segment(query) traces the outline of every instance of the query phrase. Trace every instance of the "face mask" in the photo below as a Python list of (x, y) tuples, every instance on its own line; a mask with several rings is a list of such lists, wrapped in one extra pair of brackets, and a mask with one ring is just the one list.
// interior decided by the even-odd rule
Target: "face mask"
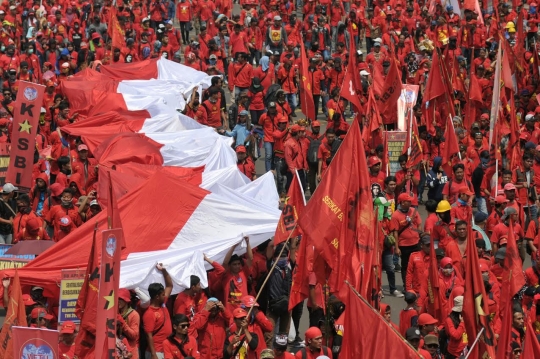
[(70, 200), (61, 200), (61, 203), (62, 207), (66, 207), (66, 208), (71, 206), (72, 205), (72, 201)]
[(454, 269), (453, 268), (447, 269), (446, 268), (442, 270), (442, 271), (445, 276), (449, 276), (453, 273)]
[(217, 99), (211, 98), (209, 98), (209, 101), (212, 103), (216, 103), (217, 101)]
[(28, 49), (28, 54), (30, 55), (34, 53), (34, 50), (32, 49)]
[(5, 46), (2, 45), (0, 48), (0, 51), (4, 52), (5, 50)]

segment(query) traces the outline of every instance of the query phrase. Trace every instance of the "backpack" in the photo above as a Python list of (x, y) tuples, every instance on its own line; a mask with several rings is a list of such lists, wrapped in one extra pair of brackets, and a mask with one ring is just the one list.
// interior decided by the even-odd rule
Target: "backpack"
[(289, 297), (289, 291), (292, 280), (292, 272), (290, 266), (288, 265), (283, 269), (278, 266), (276, 266), (270, 276), (271, 280), (269, 288), (268, 287), (269, 304), (268, 308), (275, 314), (279, 316), (288, 313)]
[(331, 147), (331, 154), (329, 158), (327, 159), (326, 160), (326, 164), (329, 165), (333, 159), (339, 148), (342, 142), (341, 140), (335, 139)]
[(318, 163), (318, 153), (320, 145), (322, 140), (320, 139), (311, 139), (308, 149), (307, 154), (307, 161), (309, 165), (317, 165)]
[(274, 102), (276, 101), (276, 97), (277, 91), (281, 89), (281, 86), (278, 84), (272, 84), (268, 89), (264, 98), (264, 103), (266, 108), (270, 102)]

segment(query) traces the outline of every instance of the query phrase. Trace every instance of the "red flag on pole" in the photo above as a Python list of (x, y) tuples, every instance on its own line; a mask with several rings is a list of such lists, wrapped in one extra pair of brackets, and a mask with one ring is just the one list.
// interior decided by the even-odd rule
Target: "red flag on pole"
[(12, 327), (17, 326), (21, 326), (26, 327), (27, 325), (26, 315), (24, 302), (22, 296), (22, 292), (18, 272), (15, 268), (15, 274), (12, 282), (11, 291), (9, 298), (9, 303), (5, 304), (7, 311), (0, 335), (0, 358), (14, 358), (14, 344), (12, 338), (13, 338)]
[(450, 115), (448, 115), (446, 123), (446, 127), (444, 147), (443, 151), (442, 156), (443, 161), (442, 166), (446, 173), (452, 173), (452, 167), (454, 163), (453, 159), (459, 154), (459, 146), (455, 132), (452, 119)]
[(305, 207), (306, 203), (304, 193), (299, 176), (297, 171), (295, 169), (295, 174), (286, 198), (274, 237), (274, 246), (286, 241), (288, 238), (292, 238), (296, 236), (300, 233), (299, 228), (296, 224), (298, 219)]
[(116, 9), (113, 5), (110, 23), (110, 34), (112, 41), (112, 47), (117, 48), (121, 50), (126, 46), (124, 30), (123, 30), (118, 21)]
[(96, 331), (97, 309), (98, 304), (99, 270), (99, 255), (96, 249), (96, 241), (97, 227), (95, 228), (93, 241), (85, 276), (85, 279), (77, 300), (75, 312), (80, 320), (80, 328), (75, 341), (75, 355), (80, 359), (93, 358)]
[[(357, 90), (362, 89), (360, 81), (359, 75), (356, 64), (356, 47), (353, 40), (350, 43), (349, 56), (347, 68), (345, 76), (342, 85), (341, 84), (340, 96), (344, 98), (353, 104), (356, 108), (356, 112), (361, 112), (362, 106)], [(352, 34), (352, 28), (349, 23), (349, 33)]]
[(120, 271), (121, 251), (120, 247), (122, 232), (120, 228), (108, 230), (102, 232), (101, 273), (99, 280), (99, 292), (96, 323), (96, 334), (95, 359), (106, 359), (114, 357), (116, 345), (116, 321), (118, 310), (118, 296)]
[[(340, 299), (347, 299), (346, 287), (342, 284), (345, 279), (360, 290), (361, 295), (367, 297), (372, 266), (372, 253), (374, 249), (373, 207), (366, 160), (359, 125), (355, 119), (344, 141), (329, 167), (326, 174), (299, 219), (299, 224), (306, 235), (312, 240), (317, 252), (322, 256), (332, 271), (328, 279), (330, 287), (333, 292), (341, 291), (337, 294)], [(321, 283), (325, 282), (327, 278), (319, 278)]]
[(446, 88), (443, 79), (441, 71), (440, 61), (438, 51), (434, 51), (433, 54), (432, 63), (425, 90), (424, 89), (423, 101), (425, 102), (430, 101), (440, 96), (444, 95)]
[(370, 306), (366, 301), (353, 291), (350, 287), (343, 283), (342, 285), (347, 292), (346, 308), (343, 314), (344, 320), (344, 331), (342, 347), (339, 357), (343, 359), (374, 358), (389, 358), (412, 359), (422, 358), (418, 352), (411, 346), (404, 339), (380, 314), (377, 310)]
[(299, 90), (302, 111), (307, 118), (311, 120), (315, 120), (316, 118), (315, 107), (312, 92), (312, 86), (309, 74), (308, 61), (305, 50), (304, 45), (303, 38), (300, 42), (301, 48), (301, 64)]
[(40, 109), (42, 104), (45, 87), (37, 84), (23, 81), (19, 81), (18, 96), (13, 106), (15, 110), (13, 117), (13, 128), (11, 138), (11, 148), (9, 165), (7, 171), (5, 182), (11, 183), (19, 188), (19, 190), (29, 189), (33, 187), (33, 176), (32, 178), (35, 146), (40, 114)]
[[(51, 330), (40, 328), (17, 327), (13, 327), (14, 358), (33, 358), (37, 359), (46, 358), (59, 358), (58, 354), (59, 330)], [(39, 353), (27, 353), (29, 346), (33, 346), (36, 348), (44, 348), (49, 347), (50, 351), (50, 356), (43, 352)], [(67, 359), (66, 354), (62, 357)], [(5, 359), (9, 357), (1, 357)]]
[(409, 126), (407, 132), (409, 132), (407, 138), (410, 138), (410, 147), (407, 148), (407, 140), (404, 145), (403, 152), (408, 154), (407, 169), (417, 165), (421, 162), (423, 158), (422, 156), (423, 152), (422, 147), (420, 141), (418, 128), (416, 118), (413, 116), (409, 116), (409, 120), (413, 125)]
[(470, 358), (485, 358), (484, 353), (488, 353), (490, 359), (495, 357), (494, 334), (489, 323), (489, 314), (488, 297), (486, 293), (482, 276), (479, 265), (479, 260), (477, 251), (474, 240), (474, 236), (472, 227), (469, 223), (468, 228), (468, 237), (466, 250), (467, 256), (465, 272), (465, 286), (463, 308), (463, 314), (466, 331), (471, 344), (483, 327), (484, 330), (482, 338), (474, 348)]
[(384, 124), (391, 124), (397, 122), (397, 102), (401, 94), (401, 90), (402, 86), (401, 81), (401, 73), (398, 68), (396, 61), (393, 57), (390, 60), (390, 68), (385, 80), (382, 93), (377, 100), (379, 108)]
[(524, 345), (523, 352), (523, 358), (540, 358), (540, 344), (536, 336), (536, 333), (534, 328), (529, 320), (526, 320), (526, 325)]

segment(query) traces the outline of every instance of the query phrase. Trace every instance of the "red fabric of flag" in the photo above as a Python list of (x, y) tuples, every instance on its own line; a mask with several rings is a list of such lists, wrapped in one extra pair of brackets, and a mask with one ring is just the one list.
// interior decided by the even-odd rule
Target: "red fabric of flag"
[(453, 159), (459, 152), (459, 146), (451, 117), (447, 115), (446, 122), (446, 129), (444, 137), (445, 138), (444, 147), (442, 154), (443, 162), (442, 166), (446, 173), (452, 173)]
[(14, 358), (14, 353), (12, 329), (13, 326), (18, 326), (27, 327), (27, 319), (25, 309), (25, 305), (22, 296), (22, 292), (18, 272), (16, 269), (15, 274), (12, 282), (10, 295), (8, 304), (4, 304), (7, 308), (6, 316), (0, 333), (0, 358)]
[(297, 171), (295, 171), (293, 179), (286, 198), (274, 237), (274, 246), (286, 241), (288, 238), (292, 238), (296, 236), (300, 233), (300, 229), (297, 225), (297, 221), (304, 209), (306, 204), (304, 193)]
[(301, 65), (299, 89), (300, 98), (302, 111), (307, 118), (312, 120), (316, 119), (315, 107), (312, 92), (312, 85), (308, 75), (309, 70), (308, 67), (308, 61), (305, 50), (304, 45), (303, 38), (300, 42), (301, 48)]
[(384, 81), (384, 85), (381, 93), (377, 100), (378, 107), (384, 124), (394, 124), (397, 120), (397, 102), (401, 94), (401, 71), (399, 71), (395, 58), (390, 58), (390, 68)]
[(423, 102), (430, 101), (437, 97), (444, 95), (445, 91), (445, 87), (441, 71), (441, 67), (439, 58), (438, 51), (433, 51), (433, 57), (431, 67), (423, 97)]

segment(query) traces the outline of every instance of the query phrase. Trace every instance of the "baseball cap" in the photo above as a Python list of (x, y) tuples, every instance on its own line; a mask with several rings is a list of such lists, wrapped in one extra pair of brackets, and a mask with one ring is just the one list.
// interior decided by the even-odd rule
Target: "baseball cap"
[(438, 322), (434, 317), (427, 313), (423, 313), (419, 315), (418, 320), (418, 325), (428, 325), (437, 324)]
[(255, 297), (247, 295), (249, 296), (244, 296), (242, 299), (242, 304), (246, 307), (250, 307), (257, 306), (258, 308), (259, 304), (256, 302)]
[(120, 288), (118, 292), (118, 299), (121, 299), (128, 303), (131, 302), (131, 295), (129, 290), (125, 288)]
[(23, 302), (25, 306), (30, 306), (36, 304), (36, 303), (29, 294), (23, 294), (22, 299), (23, 297)]
[(239, 153), (247, 153), (247, 151), (245, 147), (246, 146), (240, 145), (236, 147), (236, 152)]
[(321, 125), (319, 121), (316, 120), (312, 122), (311, 127), (320, 127)]
[(236, 318), (242, 318), (247, 317), (247, 313), (244, 309), (240, 308), (235, 308), (233, 312), (233, 317)]
[(498, 249), (495, 255), (495, 259), (499, 259), (504, 260), (506, 255), (506, 247), (503, 247)]
[(506, 185), (505, 183), (504, 190), (507, 191), (516, 190), (516, 188), (514, 184), (512, 183), (507, 183)]
[(362, 50), (357, 50), (357, 55), (363, 55), (363, 54)]
[(488, 216), (488, 215), (483, 212), (479, 211), (474, 215), (474, 222), (477, 223), (481, 223), (487, 220)]
[(62, 216), (58, 221), (59, 225), (63, 227), (65, 227), (70, 226), (72, 222), (69, 216)]
[(80, 144), (77, 149), (78, 149), (78, 151), (88, 150), (88, 149), (87, 145), (84, 144)]
[(367, 76), (371, 74), (369, 72), (365, 70), (361, 70), (360, 73), (361, 76)]
[(3, 187), (2, 186), (2, 191), (1, 193), (6, 194), (13, 193), (11, 192), (15, 191), (19, 190), (19, 188), (10, 183), (5, 183)]
[(445, 257), (445, 250), (442, 248), (439, 248), (435, 249), (436, 258), (437, 257)]
[(246, 110), (242, 110), (239, 114), (239, 116), (248, 116), (249, 114), (250, 113)]
[(280, 21), (283, 19), (278, 15), (277, 15), (273, 17), (274, 21)]
[(208, 298), (207, 302), (219, 302), (219, 301), (218, 299), (214, 297), (209, 297), (211, 298)]
[(472, 196), (474, 193), (470, 191), (468, 187), (464, 186), (459, 189), (459, 194), (465, 194), (469, 196)]
[(377, 164), (380, 164), (381, 162), (380, 158), (376, 156), (372, 156), (368, 158), (368, 167), (371, 167)]
[(496, 196), (495, 200), (497, 204), (507, 203), (508, 202), (507, 198), (503, 195), (500, 195)]
[(430, 334), (429, 334), (424, 337), (424, 341), (425, 345), (437, 345), (439, 344), (438, 337), (434, 335)]
[(60, 331), (60, 334), (72, 334), (74, 333), (76, 329), (76, 324), (71, 321), (67, 321), (65, 322), (64, 322)]
[(420, 340), (420, 331), (416, 327), (412, 327), (406, 330), (406, 340)]
[(515, 208), (511, 207), (506, 207), (503, 212), (503, 215), (501, 216), (501, 220), (505, 221), (507, 217), (513, 214), (516, 214), (517, 212)]
[(89, 205), (92, 206), (93, 206), (95, 205), (100, 206), (97, 200), (95, 200), (95, 199), (91, 201)]
[(53, 319), (53, 316), (47, 313), (45, 309), (41, 307), (36, 307), (38, 308), (34, 308), (31, 313), (31, 318), (34, 319), (43, 318), (47, 320), (49, 320)]
[(416, 293), (415, 293), (411, 291), (408, 291), (404, 293), (404, 298), (405, 302), (409, 303), (413, 303), (418, 297), (417, 297)]
[(422, 244), (427, 245), (431, 244), (431, 238), (430, 236), (426, 234), (427, 235), (423, 235), (420, 240)]

